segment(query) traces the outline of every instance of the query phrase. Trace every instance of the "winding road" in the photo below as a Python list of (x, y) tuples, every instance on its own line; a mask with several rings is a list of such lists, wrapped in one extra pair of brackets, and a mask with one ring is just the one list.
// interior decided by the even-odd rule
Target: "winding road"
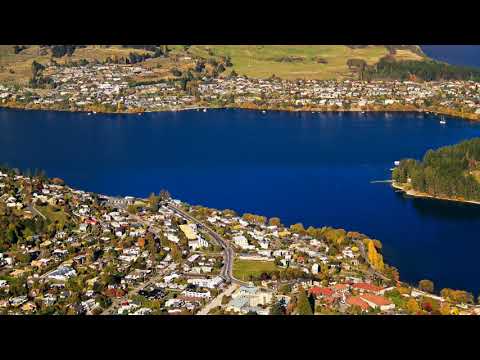
[(233, 277), (233, 272), (234, 250), (226, 240), (213, 230), (204, 223), (198, 220), (182, 210), (170, 204), (167, 204), (166, 207), (171, 210), (180, 215), (186, 219), (198, 225), (206, 232), (223, 248), (224, 256), (224, 265), (222, 268), (220, 276), (225, 279), (225, 281), (229, 283), (233, 283), (244, 286), (248, 286), (249, 284), (245, 282), (239, 280)]

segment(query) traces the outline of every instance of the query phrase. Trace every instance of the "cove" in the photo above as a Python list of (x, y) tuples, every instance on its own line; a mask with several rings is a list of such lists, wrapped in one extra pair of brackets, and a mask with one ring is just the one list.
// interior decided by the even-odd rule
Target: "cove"
[(480, 123), (445, 117), (447, 124), (440, 126), (438, 116), (418, 113), (321, 113), (266, 112), (241, 110), (220, 110), (147, 113), (142, 116), (53, 112), (0, 109), (0, 163), (23, 169), (44, 169), (50, 177), (62, 177), (71, 187), (112, 195), (130, 195), (146, 197), (149, 193), (167, 189), (177, 198), (193, 204), (280, 217), (286, 225), (301, 221), (304, 225), (329, 226), (362, 232), (383, 242), (385, 261), (399, 269), (402, 280), (414, 283), (423, 278), (433, 279), (437, 289), (448, 287), (468, 290), (477, 294), (480, 286), (480, 269), (476, 266), (480, 245), (478, 230), (480, 226), (480, 206), (460, 204), (433, 200), (406, 198), (386, 184), (370, 181), (389, 179), (393, 161), (407, 157), (420, 158), (429, 149), (451, 144), (480, 135)]

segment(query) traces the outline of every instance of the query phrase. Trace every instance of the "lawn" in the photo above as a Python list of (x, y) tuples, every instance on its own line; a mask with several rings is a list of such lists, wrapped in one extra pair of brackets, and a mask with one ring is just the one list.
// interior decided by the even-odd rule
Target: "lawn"
[(240, 280), (245, 281), (249, 281), (249, 276), (251, 275), (256, 276), (260, 276), (262, 272), (269, 272), (274, 271), (280, 269), (272, 262), (267, 261), (245, 260), (235, 259), (233, 267), (233, 273), (234, 277)]
[(63, 210), (55, 211), (55, 209), (50, 206), (36, 206), (36, 209), (53, 222), (57, 222), (63, 227), (67, 220), (67, 216)]

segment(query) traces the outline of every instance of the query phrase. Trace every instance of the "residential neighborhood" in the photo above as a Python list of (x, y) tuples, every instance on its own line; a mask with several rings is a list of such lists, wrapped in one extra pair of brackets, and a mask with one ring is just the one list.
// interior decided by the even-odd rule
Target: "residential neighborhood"
[(470, 81), (437, 81), (425, 82), (421, 81), (375, 80), (370, 81), (352, 80), (285, 80), (275, 77), (267, 79), (257, 79), (224, 72), (214, 76), (192, 67), (187, 76), (158, 79), (154, 77), (154, 71), (143, 63), (135, 64), (96, 63), (74, 66), (60, 65), (56, 63), (45, 64), (43, 72), (51, 81), (51, 87), (41, 89), (6, 85), (0, 85), (0, 106), (60, 110), (85, 111), (91, 114), (95, 112), (122, 112), (139, 113), (153, 111), (166, 111), (215, 107), (231, 107), (302, 111), (430, 111), (474, 118), (480, 117), (480, 87), (478, 82)]
[[(327, 227), (305, 229), (302, 224), (283, 225), (279, 219), (250, 214), (240, 215), (231, 210), (220, 210), (190, 205), (172, 198), (166, 191), (141, 199), (132, 197), (114, 198), (71, 188), (57, 178), (50, 179), (41, 174), (22, 174), (16, 170), (2, 168), (0, 175), (0, 226), (6, 230), (0, 237), (0, 313), (14, 315), (23, 314), (114, 315), (274, 315), (377, 314), (389, 315), (408, 314), (480, 314), (480, 308), (468, 293), (445, 288), (438, 294), (402, 282), (397, 270), (383, 263), (380, 253), (381, 243), (357, 232)], [(230, 250), (233, 254), (233, 262), (228, 258)]]

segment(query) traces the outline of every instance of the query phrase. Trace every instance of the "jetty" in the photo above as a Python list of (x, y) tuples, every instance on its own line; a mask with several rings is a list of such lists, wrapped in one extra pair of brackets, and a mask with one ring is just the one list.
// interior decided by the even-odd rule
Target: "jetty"
[(391, 183), (394, 181), (392, 180), (373, 180), (375, 181), (371, 181), (369, 182), (373, 184), (376, 183)]

